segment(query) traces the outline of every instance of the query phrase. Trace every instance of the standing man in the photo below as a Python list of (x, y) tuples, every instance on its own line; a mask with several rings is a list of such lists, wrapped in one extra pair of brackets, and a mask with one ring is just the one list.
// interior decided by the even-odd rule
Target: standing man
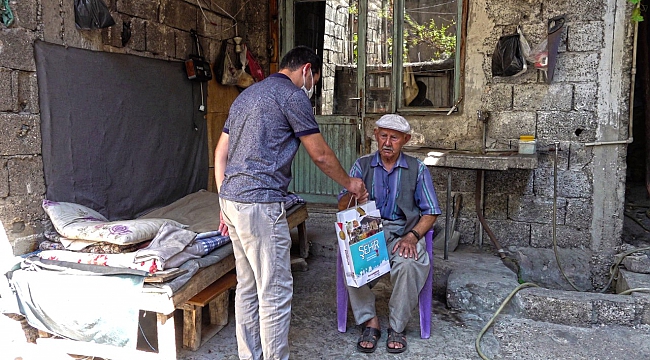
[(291, 164), (301, 142), (313, 161), (324, 173), (356, 196), (365, 199), (368, 195), (362, 181), (347, 174), (321, 134), (313, 114), (310, 100), (320, 76), (321, 60), (311, 48), (300, 46), (288, 52), (280, 62), (280, 71), (244, 90), (233, 103), (215, 151), (215, 173), (217, 188), (220, 194), (221, 218), (220, 230), (225, 234), (229, 233), (233, 244), (238, 282), (235, 300), (236, 332), (240, 359), (289, 359), (288, 339), (293, 289), (293, 281), (290, 266), (290, 254), (291, 240), (284, 205), (291, 176)]
[[(386, 346), (388, 353), (400, 353), (406, 350), (407, 344), (404, 330), (411, 316), (412, 311), (418, 304), (418, 297), (427, 279), (430, 269), (430, 261), (423, 238), (424, 234), (431, 228), (437, 217), (441, 213), (430, 174), (427, 168), (420, 160), (402, 153), (401, 149), (411, 139), (410, 126), (406, 119), (396, 114), (388, 114), (381, 117), (376, 123), (374, 133), (378, 146), (377, 152), (362, 157), (357, 160), (350, 171), (351, 176), (362, 179), (369, 192), (369, 199), (375, 201), (381, 215), (391, 267), (390, 278), (393, 285), (393, 290), (389, 303), (389, 325)], [(357, 350), (367, 353), (374, 352), (381, 334), (380, 327), (375, 308), (375, 297), (368, 284), (358, 288), (347, 286), (351, 305), (357, 325), (363, 324), (363, 332), (357, 343)], [(345, 209), (350, 202), (350, 196), (355, 196), (344, 189), (339, 196), (339, 210)]]

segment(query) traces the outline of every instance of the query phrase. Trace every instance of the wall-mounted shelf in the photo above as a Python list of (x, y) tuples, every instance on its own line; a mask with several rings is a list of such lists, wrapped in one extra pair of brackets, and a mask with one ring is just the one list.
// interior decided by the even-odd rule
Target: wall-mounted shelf
[(411, 149), (408, 148), (403, 150), (408, 154), (416, 157), (423, 161), (426, 166), (466, 169), (487, 170), (529, 169), (536, 169), (538, 165), (538, 158), (537, 154), (527, 155), (520, 154), (517, 152), (504, 152), (483, 154), (474, 152), (466, 152), (453, 150), (431, 149), (427, 148)]

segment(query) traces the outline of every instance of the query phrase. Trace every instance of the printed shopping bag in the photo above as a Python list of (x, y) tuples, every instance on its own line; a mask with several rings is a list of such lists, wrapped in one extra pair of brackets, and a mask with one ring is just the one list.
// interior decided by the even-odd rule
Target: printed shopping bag
[(346, 282), (349, 286), (359, 287), (391, 271), (390, 264), (380, 214), (376, 208), (375, 201), (364, 204), (355, 206), (337, 213), (336, 231)]

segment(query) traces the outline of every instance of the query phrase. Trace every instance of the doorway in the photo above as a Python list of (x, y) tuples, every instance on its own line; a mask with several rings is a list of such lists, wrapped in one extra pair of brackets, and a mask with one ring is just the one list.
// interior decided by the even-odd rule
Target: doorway
[[(313, 111), (324, 139), (334, 151), (344, 169), (349, 170), (360, 153), (361, 136), (360, 131), (362, 112), (359, 106), (358, 83), (355, 60), (350, 49), (357, 36), (353, 20), (358, 17), (350, 8), (351, 4), (355, 9), (357, 0), (345, 1), (316, 1), (288, 0), (283, 11), (286, 27), (282, 37), (283, 54), (295, 46), (304, 45), (312, 48), (323, 60), (321, 78), (316, 87), (312, 101)], [(335, 204), (337, 200), (336, 195), (341, 191), (341, 186), (322, 173), (311, 160), (303, 147), (298, 152), (292, 165), (293, 178), (288, 190), (299, 195), (309, 202), (314, 203)]]
[(648, 234), (650, 230), (650, 198), (649, 193), (650, 185), (650, 167), (648, 155), (650, 151), (648, 138), (650, 123), (650, 37), (648, 25), (645, 21), (638, 24), (636, 68), (637, 68), (634, 90), (634, 100), (631, 119), (633, 126), (633, 142), (628, 145), (627, 152), (627, 165), (625, 203), (625, 212), (622, 241), (638, 247), (650, 246), (650, 238)]

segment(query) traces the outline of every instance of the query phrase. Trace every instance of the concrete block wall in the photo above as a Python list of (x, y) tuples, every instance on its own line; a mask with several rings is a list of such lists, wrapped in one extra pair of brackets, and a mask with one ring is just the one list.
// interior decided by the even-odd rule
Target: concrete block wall
[[(214, 62), (222, 39), (240, 35), (268, 75), (268, 4), (264, 2), (233, 2), (225, 0), (204, 1), (176, 0), (105, 0), (116, 23), (110, 28), (98, 30), (80, 30), (75, 28), (73, 1), (27, 0), (8, 3), (15, 14), (15, 22), (7, 28), (0, 25), (0, 220), (5, 229), (16, 255), (33, 251), (48, 221), (40, 205), (45, 192), (42, 158), (37, 78), (33, 53), (33, 42), (38, 39), (62, 45), (100, 51), (125, 53), (182, 62), (190, 53), (196, 53), (189, 32), (191, 28), (197, 31), (204, 55), (208, 61)], [(131, 38), (123, 45), (122, 31), (124, 26), (130, 26)], [(238, 25), (224, 14), (234, 15)]]
[[(554, 198), (554, 180), (557, 175), (557, 242), (560, 247), (586, 250), (591, 254), (589, 275), (594, 288), (601, 288), (607, 280), (609, 267), (621, 244), (626, 164), (626, 144), (591, 145), (595, 142), (625, 141), (628, 135), (630, 88), (634, 25), (629, 18), (633, 6), (624, 0), (524, 0), (480, 0), (469, 2), (461, 80), (462, 103), (458, 113), (448, 116), (444, 114), (407, 115), (415, 132), (424, 135), (424, 146), (439, 149), (452, 149), (479, 152), (484, 145), (482, 123), (477, 118), (477, 110), (489, 112), (485, 144), (487, 148), (516, 150), (519, 135), (534, 134), (538, 142), (538, 168), (530, 170), (485, 171), (484, 215), (502, 245), (548, 249), (552, 247), (552, 213)], [(566, 16), (553, 81), (547, 85), (542, 73), (532, 68), (519, 77), (493, 77), (491, 73), (491, 57), (500, 36), (514, 33), (519, 25), (533, 48), (546, 37), (548, 19), (561, 14)], [(476, 171), (430, 167), (440, 202), (445, 207), (447, 172), (452, 171), (451, 192), (463, 194), (463, 208), (460, 214), (461, 243), (479, 244), (480, 234), (474, 203), (476, 188)], [(365, 135), (372, 139), (373, 120), (365, 123)], [(559, 151), (556, 165), (554, 146), (557, 141)], [(489, 239), (484, 231), (482, 242), (489, 245)], [(444, 224), (444, 208), (438, 224)]]

